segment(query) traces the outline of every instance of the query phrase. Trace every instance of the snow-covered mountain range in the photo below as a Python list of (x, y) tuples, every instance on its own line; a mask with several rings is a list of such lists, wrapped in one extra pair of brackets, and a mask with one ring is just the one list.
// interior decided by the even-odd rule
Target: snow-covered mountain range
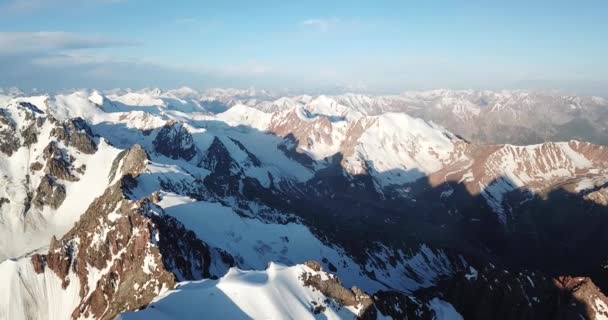
[(556, 92), (522, 91), (507, 91), (441, 90), (405, 92), (398, 95), (381, 95), (347, 94), (314, 96), (277, 94), (262, 90), (216, 89), (199, 92), (189, 88), (181, 88), (174, 90), (164, 91), (157, 89), (147, 89), (136, 91), (114, 90), (107, 93), (112, 97), (128, 104), (149, 105), (179, 105), (183, 108), (189, 105), (194, 105), (209, 112), (216, 113), (223, 112), (236, 105), (244, 105), (268, 112), (282, 111), (297, 106), (303, 106), (319, 114), (344, 115), (378, 115), (389, 112), (399, 112), (439, 124), (456, 134), (472, 142), (481, 143), (529, 145), (550, 141), (563, 141), (573, 139), (608, 145), (608, 100), (600, 97), (567, 95)]
[(608, 316), (608, 300), (600, 290), (608, 287), (605, 270), (608, 217), (608, 150), (607, 143), (608, 102), (600, 98), (524, 92), (433, 91), (389, 96), (340, 95), (279, 97), (265, 91), (220, 89), (200, 93), (187, 87), (174, 90), (82, 90), (53, 95), (26, 96), (14, 89), (0, 94), (0, 289), (0, 318), (15, 319), (174, 319), (229, 314), (231, 318), (337, 318), (520, 319), (518, 315), (527, 314), (529, 319), (561, 315), (599, 319)]

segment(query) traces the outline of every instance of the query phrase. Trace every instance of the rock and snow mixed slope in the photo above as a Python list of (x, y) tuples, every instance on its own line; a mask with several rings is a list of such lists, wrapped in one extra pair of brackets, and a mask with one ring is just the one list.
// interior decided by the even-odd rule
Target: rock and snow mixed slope
[(307, 95), (282, 95), (253, 90), (221, 89), (198, 92), (189, 88), (181, 88), (176, 90), (163, 91), (158, 89), (147, 89), (135, 92), (120, 90), (115, 90), (108, 93), (113, 99), (140, 105), (147, 101), (148, 105), (180, 107), (186, 105), (194, 105), (201, 109), (211, 113), (221, 113), (236, 105), (244, 105), (268, 112), (275, 112), (287, 110), (297, 106), (303, 106), (310, 110), (312, 114), (328, 115), (352, 118), (361, 115), (378, 115), (389, 112), (404, 112), (413, 116), (438, 123), (473, 142), (491, 143), (534, 144), (549, 140), (556, 141), (575, 139), (606, 145), (608, 137), (605, 124), (608, 116), (606, 109), (608, 102), (605, 98), (567, 95), (551, 92), (510, 91), (436, 90), (416, 92), (408, 92), (398, 95), (377, 96), (358, 94), (348, 94), (311, 96)]
[[(370, 318), (394, 317), (448, 318), (485, 314), (449, 292), (456, 285), (474, 299), (480, 288), (461, 284), (461, 275), (477, 267), (530, 268), (548, 276), (574, 273), (593, 277), (600, 287), (605, 285), (601, 266), (606, 254), (590, 247), (607, 239), (599, 230), (606, 225), (608, 147), (573, 141), (522, 146), (473, 144), (438, 125), (405, 114), (383, 112), (399, 110), (394, 100), (423, 99), (409, 96), (374, 98), (357, 95), (284, 98), (277, 100), (266, 92), (215, 91), (209, 96), (185, 88), (171, 91), (80, 91), (53, 96), (23, 97), (18, 92), (0, 96), (0, 167), (5, 190), (0, 195), (0, 260), (0, 270), (6, 295), (1, 298), (0, 316), (40, 318), (46, 312), (56, 318), (112, 318), (120, 313), (148, 307), (141, 311), (124, 314), (123, 318), (180, 317), (185, 306), (193, 307), (192, 317), (225, 305), (237, 318), (286, 317)], [(316, 273), (323, 269), (337, 275), (352, 290), (300, 276), (311, 267), (300, 265), (311, 259)], [(594, 291), (599, 300), (583, 299), (599, 315), (603, 296)], [(553, 293), (538, 298), (543, 308), (551, 308)], [(479, 116), (472, 105), (461, 105), (460, 112)], [(588, 227), (566, 233), (575, 221)], [(357, 296), (367, 296), (365, 313), (358, 303)], [(206, 296), (206, 304), (194, 305)], [(529, 312), (541, 312), (532, 304)], [(510, 276), (504, 282), (518, 280)]]
[(295, 319), (312, 319), (316, 318), (333, 319), (355, 319), (363, 305), (355, 306), (343, 306), (333, 301), (325, 301), (328, 299), (323, 293), (311, 286), (306, 286), (301, 278), (306, 274), (318, 274), (327, 279), (330, 275), (315, 271), (304, 265), (297, 265), (289, 267), (282, 266), (271, 263), (264, 271), (245, 271), (234, 268), (221, 278), (217, 280), (206, 280), (182, 283), (177, 289), (166, 293), (153, 302), (149, 307), (141, 311), (131, 312), (121, 315), (120, 319), (126, 320), (131, 319), (199, 319), (203, 318), (216, 319), (220, 318), (237, 319), (281, 319), (289, 317)]
[[(273, 113), (292, 109), (297, 106), (304, 107), (313, 115), (322, 115), (352, 119), (365, 115), (378, 115), (389, 112), (406, 113), (412, 116), (440, 124), (456, 134), (476, 143), (508, 143), (520, 145), (535, 144), (550, 141), (580, 140), (604, 145), (608, 144), (608, 133), (606, 125), (608, 119), (607, 102), (606, 98), (568, 95), (552, 92), (516, 91), (432, 90), (380, 96), (376, 95), (348, 94), (312, 96), (307, 95), (273, 94), (262, 90), (214, 89), (200, 92), (186, 87), (173, 90), (145, 89), (137, 91), (127, 90), (113, 90), (102, 93), (98, 92), (86, 93), (97, 105), (108, 103), (117, 111), (129, 105), (132, 110), (170, 110), (188, 112), (222, 113), (240, 104), (266, 112)], [(23, 95), (19, 90), (6, 90), (5, 97), (16, 96)], [(28, 97), (42, 101), (49, 96)]]
[(45, 105), (36, 106), (27, 102), (13, 101), (1, 110), (0, 119), (3, 138), (0, 142), (3, 154), (0, 158), (1, 183), (0, 200), (2, 209), (0, 213), (0, 259), (21, 254), (47, 243), (50, 236), (64, 234), (84, 211), (90, 202), (104, 191), (111, 162), (120, 150), (110, 145), (103, 138), (93, 137), (87, 124), (78, 119), (69, 119), (59, 120), (44, 111)]
[(400, 95), (378, 96), (351, 94), (312, 97), (310, 96), (268, 97), (263, 101), (249, 99), (243, 96), (233, 99), (217, 98), (211, 93), (205, 99), (229, 106), (241, 103), (269, 112), (281, 111), (296, 106), (304, 106), (316, 114), (327, 114), (350, 117), (358, 114), (369, 115), (377, 115), (389, 112), (404, 112), (418, 118), (438, 123), (455, 133), (477, 143), (508, 143), (522, 145), (540, 143), (545, 141), (582, 140), (604, 145), (608, 144), (608, 132), (606, 126), (608, 118), (608, 102), (605, 98), (566, 95), (553, 92), (503, 91), (473, 91), (433, 90), (418, 92), (406, 92)]

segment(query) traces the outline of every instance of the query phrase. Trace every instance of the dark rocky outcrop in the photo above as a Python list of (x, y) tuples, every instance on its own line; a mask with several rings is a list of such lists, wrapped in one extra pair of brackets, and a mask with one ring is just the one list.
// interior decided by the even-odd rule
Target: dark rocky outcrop
[(35, 162), (30, 165), (30, 170), (33, 171), (38, 171), (42, 169), (43, 167), (43, 165), (39, 162)]
[(24, 111), (25, 111), (25, 119), (28, 120), (34, 119), (37, 115), (41, 115), (45, 113), (37, 107), (35, 105), (28, 102), (23, 101), (18, 103), (19, 108)]
[(288, 134), (284, 139), (284, 141), (278, 145), (278, 149), (280, 150), (289, 158), (296, 161), (306, 167), (310, 169), (314, 168), (314, 160), (305, 153), (298, 151), (298, 141), (293, 134)]
[[(121, 180), (93, 202), (76, 225), (60, 240), (52, 239), (47, 255), (32, 255), (32, 262), (37, 273), (41, 273), (47, 268), (51, 269), (62, 281), (64, 288), (70, 285), (70, 273), (79, 278), (81, 300), (78, 307), (72, 313), (73, 318), (90, 317), (97, 319), (112, 319), (119, 313), (126, 310), (134, 310), (146, 305), (162, 291), (174, 288), (177, 280), (190, 280), (215, 276), (210, 269), (211, 249), (178, 221), (164, 214), (161, 208), (146, 199), (135, 201), (125, 198), (123, 189), (131, 184)], [(89, 287), (89, 277), (94, 276), (89, 272), (91, 268), (104, 271), (93, 287)], [(231, 259), (226, 253), (224, 262), (232, 263)]]
[[(313, 274), (305, 271), (301, 276), (304, 285), (318, 290), (327, 297), (332, 299), (342, 306), (360, 307), (361, 309), (360, 313), (358, 316), (359, 319), (376, 319), (377, 312), (374, 306), (372, 298), (360, 289), (356, 287), (349, 289), (345, 288), (337, 277), (329, 274), (327, 279), (325, 279), (319, 274)], [(304, 264), (316, 272), (321, 272), (323, 271), (320, 263), (316, 261), (309, 261)]]
[(531, 272), (526, 274), (512, 274), (507, 271), (487, 267), (479, 271), (472, 269), (467, 273), (462, 272), (455, 275), (452, 279), (441, 281), (437, 286), (445, 294), (445, 299), (451, 302), (461, 313), (467, 319), (552, 319), (555, 313), (557, 291), (548, 278)]
[(47, 174), (41, 178), (39, 185), (36, 190), (35, 196), (33, 200), (34, 205), (38, 208), (42, 208), (43, 206), (47, 205), (56, 210), (62, 204), (66, 197), (66, 191), (64, 186), (56, 181), (56, 179), (51, 176)]
[[(118, 158), (114, 174), (120, 174), (121, 178), (92, 203), (71, 230), (60, 239), (52, 238), (47, 254), (33, 254), (31, 259), (35, 272), (42, 273), (48, 268), (60, 278), (64, 288), (74, 284), (69, 280), (77, 277), (81, 299), (72, 313), (72, 318), (114, 319), (120, 312), (138, 309), (145, 306), (161, 292), (174, 288), (177, 281), (215, 277), (235, 263), (232, 257), (222, 251), (210, 247), (199, 239), (176, 219), (167, 215), (149, 199), (133, 200), (127, 196), (138, 181), (133, 177), (144, 171), (148, 156), (140, 146), (134, 146)], [(212, 266), (211, 258), (221, 257), (221, 261), (214, 261)], [(98, 278), (90, 279), (97, 274)], [(98, 270), (95, 274), (90, 270)]]
[(128, 174), (136, 176), (143, 172), (146, 167), (149, 157), (146, 151), (139, 145), (135, 144), (130, 148), (126, 150), (121, 151), (118, 155), (113, 161), (109, 175), (109, 181), (113, 181), (118, 172), (121, 176)]
[[(548, 319), (597, 319), (598, 315), (608, 315), (608, 300), (590, 278), (563, 276), (552, 277), (531, 271), (512, 272), (494, 267), (490, 265), (479, 270), (471, 269), (467, 272), (459, 272), (452, 277), (439, 281), (434, 288), (425, 289), (415, 292), (414, 296), (420, 299), (427, 300), (434, 296), (438, 296), (451, 303), (465, 319), (492, 319), (517, 320)], [(389, 303), (386, 309), (390, 309)], [(379, 310), (384, 311), (380, 306)]]
[(589, 277), (581, 277), (561, 276), (552, 279), (553, 283), (559, 292), (558, 305), (559, 307), (557, 317), (562, 319), (573, 318), (584, 316), (588, 319), (596, 320), (608, 318), (608, 299), (599, 289)]
[(59, 179), (67, 181), (76, 181), (80, 180), (72, 173), (72, 164), (70, 158), (65, 151), (61, 149), (55, 141), (51, 141), (45, 148), (43, 151), (43, 156), (46, 160), (45, 174), (46, 173)]
[(219, 274), (213, 274), (211, 269), (212, 251), (216, 251), (217, 255), (222, 258), (218, 265), (225, 265), (226, 269), (218, 270), (222, 273), (226, 272), (228, 267), (237, 265), (231, 255), (221, 250), (210, 248), (207, 244), (198, 239), (194, 233), (190, 230), (186, 229), (182, 223), (175, 219), (161, 214), (153, 214), (148, 216), (157, 228), (159, 233), (158, 246), (166, 269), (172, 272), (178, 281), (206, 278), (215, 278)]
[(10, 200), (9, 199), (4, 197), (0, 197), (0, 208), (5, 204), (11, 203), (10, 202)]
[(394, 291), (379, 291), (374, 294), (372, 298), (377, 309), (382, 315), (391, 317), (393, 319), (410, 319), (431, 320), (436, 318), (433, 312), (426, 303), (422, 300), (406, 294)]
[(166, 123), (158, 133), (153, 142), (155, 151), (163, 155), (173, 159), (183, 159), (189, 161), (193, 159), (197, 152), (192, 136), (188, 130), (180, 123), (171, 120)]
[(54, 120), (55, 126), (51, 132), (51, 136), (55, 137), (60, 141), (64, 142), (65, 145), (73, 147), (83, 153), (88, 154), (92, 154), (96, 152), (97, 146), (93, 138), (93, 134), (87, 123), (82, 118), (69, 119), (71, 120), (59, 121)]
[(23, 146), (28, 147), (29, 147), (34, 144), (38, 141), (38, 136), (39, 132), (38, 130), (44, 120), (44, 118), (37, 118), (41, 121), (33, 121), (28, 125), (24, 128), (21, 129), (21, 135), (23, 139)]
[(233, 159), (223, 142), (219, 138), (215, 137), (207, 151), (206, 156), (199, 165), (200, 166), (210, 171), (210, 174), (204, 178), (203, 182), (207, 189), (221, 197), (238, 194), (241, 181), (243, 178), (242, 170), (238, 163)]
[[(20, 102), (15, 105), (11, 106), (13, 114), (9, 113), (8, 109), (0, 109), (0, 151), (10, 156), (22, 146), (29, 147), (38, 141), (39, 128), (44, 124), (45, 120), (44, 113), (32, 104), (25, 102)], [(20, 129), (17, 128), (17, 124), (13, 118), (11, 118), (16, 116), (22, 118), (23, 122)], [(21, 144), (20, 136), (24, 142)]]
[(9, 156), (10, 156), (20, 148), (20, 142), (17, 134), (16, 133), (16, 125), (12, 118), (8, 115), (6, 109), (0, 109), (0, 151)]
[(44, 272), (46, 263), (46, 257), (47, 256), (36, 253), (31, 256), (31, 261), (33, 265), (34, 269), (34, 271), (38, 274), (40, 274)]

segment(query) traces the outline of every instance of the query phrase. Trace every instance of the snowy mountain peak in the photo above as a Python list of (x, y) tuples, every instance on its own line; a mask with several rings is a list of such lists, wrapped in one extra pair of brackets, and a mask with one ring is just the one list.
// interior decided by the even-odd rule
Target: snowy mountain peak
[(96, 90), (94, 90), (89, 97), (89, 99), (91, 102), (100, 106), (103, 106), (105, 98)]
[(177, 89), (169, 90), (167, 92), (168, 95), (173, 95), (180, 98), (196, 98), (201, 94), (195, 90), (189, 87), (184, 86)]

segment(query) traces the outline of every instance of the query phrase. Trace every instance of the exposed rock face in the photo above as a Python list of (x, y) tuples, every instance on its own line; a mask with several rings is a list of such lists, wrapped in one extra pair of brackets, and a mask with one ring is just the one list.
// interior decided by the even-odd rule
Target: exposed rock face
[(66, 145), (71, 146), (83, 153), (88, 154), (93, 154), (97, 150), (97, 146), (93, 138), (93, 134), (87, 123), (82, 118), (75, 118), (64, 121), (55, 121), (56, 127), (52, 130), (51, 135), (55, 137)]
[(47, 205), (54, 209), (58, 209), (66, 198), (66, 191), (64, 186), (56, 181), (56, 179), (51, 176), (47, 174), (42, 177), (39, 185), (36, 190), (36, 194), (33, 200), (33, 202), (36, 207), (41, 208), (45, 205)]
[(284, 137), (284, 141), (278, 147), (286, 156), (298, 162), (304, 166), (308, 168), (313, 168), (314, 160), (306, 154), (302, 152), (298, 149), (299, 142), (292, 133)]
[(180, 123), (173, 121), (168, 121), (158, 133), (153, 143), (155, 151), (168, 157), (174, 159), (184, 159), (188, 161), (194, 158), (196, 154), (196, 148), (194, 144), (192, 136), (188, 130)]
[[(7, 109), (0, 109), (0, 151), (10, 156), (22, 146), (29, 147), (36, 143), (39, 139), (40, 129), (49, 119), (52, 124), (51, 136), (55, 137), (66, 145), (73, 147), (81, 152), (88, 154), (93, 154), (97, 149), (91, 130), (84, 120), (79, 118), (62, 121), (55, 120), (52, 116), (48, 116), (34, 105), (24, 102), (20, 102), (12, 105), (9, 105)], [(19, 124), (14, 120), (20, 118)]]
[(237, 162), (233, 159), (223, 143), (216, 136), (207, 152), (206, 156), (201, 163), (200, 166), (207, 169), (211, 172), (208, 176), (204, 178), (203, 182), (208, 189), (220, 196), (234, 195), (234, 194), (238, 193), (240, 183), (242, 176), (242, 170)]
[(113, 161), (109, 176), (109, 181), (113, 181), (118, 172), (120, 176), (129, 174), (133, 176), (137, 176), (144, 171), (148, 162), (149, 158), (147, 153), (140, 145), (136, 144), (130, 148), (119, 153), (117, 157)]
[(302, 143), (302, 147), (307, 148), (311, 146), (306, 144), (310, 141), (314, 140), (329, 145), (333, 144), (331, 135), (332, 127), (331, 123), (327, 116), (321, 116), (317, 117), (310, 115), (307, 111), (302, 108), (296, 108), (287, 112), (274, 114), (269, 125), (269, 131), (270, 131), (280, 136), (285, 136), (292, 134), (296, 139)]
[(46, 256), (38, 253), (36, 253), (31, 256), (31, 261), (33, 265), (34, 269), (34, 271), (38, 274), (39, 274), (43, 273), (47, 262), (46, 260)]
[[(73, 272), (80, 281), (80, 295), (82, 299), (73, 313), (73, 318), (86, 317), (93, 317), (97, 319), (111, 319), (122, 310), (127, 310), (141, 307), (162, 291), (173, 288), (175, 284), (174, 276), (164, 268), (159, 249), (155, 242), (158, 241), (156, 228), (146, 216), (150, 209), (147, 203), (123, 201), (121, 184), (116, 184), (92, 204), (77, 225), (63, 238), (51, 244), (46, 260), (48, 265), (64, 282), (64, 286), (69, 285), (69, 273)], [(88, 279), (95, 275), (88, 271), (93, 268), (103, 274), (97, 279)], [(103, 219), (103, 223), (99, 223), (98, 219)], [(89, 283), (95, 283), (91, 288)]]
[(0, 109), (0, 151), (6, 154), (7, 156), (11, 156), (14, 152), (18, 150), (20, 146), (20, 142), (18, 137), (16, 133), (16, 125), (10, 116), (6, 113), (5, 109)]
[(38, 135), (39, 133), (38, 128), (41, 126), (45, 119), (43, 118), (39, 118), (38, 117), (39, 121), (32, 121), (29, 125), (24, 128), (21, 129), (21, 135), (23, 139), (23, 146), (28, 147), (29, 147), (38, 141)]
[[(305, 285), (317, 289), (327, 297), (332, 299), (342, 306), (360, 307), (361, 311), (358, 315), (360, 319), (376, 319), (377, 314), (371, 297), (361, 290), (356, 287), (348, 289), (343, 286), (338, 278), (332, 275), (325, 279), (319, 274), (313, 274), (306, 272), (300, 276)], [(319, 262), (315, 261), (309, 261), (304, 264), (316, 272), (323, 271)]]
[[(81, 301), (72, 314), (73, 318), (90, 317), (97, 319), (112, 319), (121, 311), (137, 309), (145, 305), (160, 293), (174, 287), (177, 280), (199, 279), (214, 276), (210, 269), (211, 249), (204, 243), (198, 239), (179, 222), (173, 218), (165, 215), (161, 208), (147, 200), (133, 201), (124, 197), (124, 189), (133, 184), (128, 176), (110, 188), (100, 197), (94, 201), (78, 223), (61, 239), (52, 241), (47, 255), (32, 255), (32, 262), (37, 272), (43, 272), (45, 268), (49, 268), (62, 280), (64, 288), (70, 285), (79, 285)], [(232, 258), (223, 252), (225, 266), (232, 264)], [(71, 274), (78, 278), (79, 284), (70, 283)]]
[[(30, 258), (35, 271), (42, 274), (47, 267), (61, 279), (63, 288), (79, 286), (80, 299), (72, 314), (72, 318), (112, 319), (121, 312), (141, 308), (162, 292), (174, 288), (177, 281), (216, 277), (235, 263), (232, 257), (223, 251), (211, 248), (175, 219), (165, 214), (162, 209), (148, 199), (132, 200), (126, 196), (137, 183), (134, 177), (144, 171), (148, 160), (147, 153), (137, 145), (120, 154), (116, 160), (113, 175), (118, 174), (122, 177), (93, 202), (72, 229), (60, 239), (52, 239), (47, 254), (35, 254)], [(48, 183), (52, 191), (56, 189), (51, 177), (45, 176)], [(48, 201), (48, 196), (34, 202)], [(212, 263), (211, 259), (221, 259)]]
[(71, 172), (72, 166), (71, 160), (64, 150), (60, 149), (55, 141), (51, 141), (43, 151), (43, 155), (46, 160), (45, 174), (46, 173), (59, 179), (69, 181), (78, 181), (78, 178)]
[(391, 291), (379, 291), (374, 294), (373, 297), (374, 304), (380, 313), (385, 316), (389, 316), (393, 319), (415, 319), (426, 320), (437, 319), (429, 307), (427, 303), (424, 303), (422, 299), (418, 299), (414, 296), (407, 295), (399, 292)]
[[(367, 115), (376, 115), (388, 112), (404, 112), (418, 118), (437, 123), (475, 143), (488, 144), (508, 143), (520, 145), (538, 144), (547, 141), (561, 141), (573, 139), (588, 141), (599, 144), (608, 144), (608, 135), (605, 127), (608, 117), (606, 110), (607, 100), (595, 97), (573, 96), (566, 96), (559, 94), (519, 91), (502, 91), (498, 92), (465, 90), (461, 91), (445, 90), (434, 90), (418, 92), (408, 92), (401, 95), (379, 96), (372, 96), (356, 94), (348, 94), (325, 97), (324, 107), (333, 104), (330, 109), (339, 113), (340, 109), (355, 110)], [(288, 103), (297, 104), (305, 104), (313, 110), (321, 97), (314, 97), (301, 103), (296, 97), (282, 99)], [(257, 108), (268, 111), (283, 110), (282, 106), (274, 102), (252, 104)]]
[(560, 308), (558, 315), (564, 318), (571, 318), (583, 316), (589, 319), (596, 320), (608, 318), (608, 299), (597, 287), (590, 278), (584, 277), (576, 277), (562, 276), (553, 279), (553, 282), (560, 292), (560, 296), (558, 301)]
[(479, 271), (473, 268), (440, 281), (436, 287), (418, 290), (411, 295), (393, 291), (378, 291), (373, 296), (374, 304), (381, 314), (397, 319), (436, 319), (436, 311), (431, 308), (431, 300), (440, 297), (450, 302), (459, 313), (466, 319), (530, 320), (535, 319), (603, 319), (608, 313), (608, 300), (589, 278), (564, 276), (553, 278), (529, 271), (514, 273), (488, 266)]
[(10, 203), (10, 200), (8, 198), (0, 197), (0, 208), (5, 204)]
[[(315, 261), (309, 261), (304, 264), (318, 273), (314, 274), (306, 272), (302, 274), (301, 278), (305, 285), (320, 291), (324, 295), (342, 306), (348, 306), (355, 307), (359, 309), (358, 319), (376, 319), (382, 316), (394, 319), (421, 319), (426, 320), (437, 319), (438, 315), (436, 310), (433, 310), (430, 306), (432, 298), (436, 297), (436, 293), (407, 294), (394, 291), (379, 291), (371, 296), (359, 289), (354, 287), (350, 290), (344, 287), (336, 276), (324, 273), (320, 263)], [(317, 309), (323, 310), (326, 307), (320, 304)]]
[(514, 273), (488, 266), (479, 271), (472, 268), (467, 272), (460, 272), (452, 278), (439, 281), (437, 288), (417, 292), (415, 296), (424, 300), (434, 295), (439, 294), (453, 305), (462, 315), (466, 319), (510, 319), (600, 319), (608, 313), (608, 300), (589, 278), (563, 276), (552, 278), (535, 272), (525, 271)]
[(584, 196), (585, 200), (591, 201), (599, 205), (604, 206), (608, 206), (608, 187), (605, 187), (598, 190), (591, 192)]
[[(174, 274), (177, 281), (207, 278), (214, 278), (226, 272), (228, 268), (236, 265), (232, 256), (221, 250), (209, 247), (207, 244), (198, 239), (192, 231), (185, 228), (184, 225), (175, 219), (165, 215), (152, 214), (148, 216), (158, 229), (159, 235), (158, 246), (166, 269)], [(211, 261), (219, 258), (221, 261)]]
[[(67, 196), (65, 187), (60, 180), (73, 182), (79, 180), (78, 175), (83, 174), (87, 167), (83, 165), (78, 168), (74, 168), (74, 158), (70, 153), (69, 149), (64, 149), (60, 145), (70, 146), (84, 153), (95, 153), (96, 147), (90, 128), (83, 120), (77, 119), (60, 122), (52, 119), (50, 123), (54, 126), (50, 134), (63, 143), (51, 140), (42, 151), (42, 160), (44, 164), (36, 161), (30, 165), (30, 171), (38, 171), (44, 169), (44, 174), (35, 190), (30, 191), (28, 195), (33, 193), (26, 201), (26, 212), (29, 208), (29, 198), (37, 209), (41, 209), (45, 205), (55, 209), (59, 208)], [(38, 130), (45, 122), (45, 118), (38, 115), (43, 113), (33, 106), (21, 105), (16, 112), (24, 114), (25, 124), (21, 131), (24, 146), (29, 147), (38, 141)]]
[(305, 156), (303, 151), (312, 149), (316, 145), (326, 145), (330, 146), (340, 142), (333, 140), (333, 128), (329, 118), (326, 116), (314, 116), (310, 114), (302, 108), (296, 108), (290, 111), (274, 114), (269, 125), (268, 130), (276, 135), (284, 137), (288, 140), (286, 144), (280, 146), (287, 156), (305, 165), (311, 166), (312, 161)]
[(122, 164), (121, 171), (123, 175), (130, 174), (136, 176), (143, 172), (147, 165), (149, 157), (147, 153), (141, 146), (136, 144), (127, 150), (127, 154), (124, 156), (124, 160)]
[(33, 162), (31, 166), (30, 164), (30, 170), (33, 171), (38, 171), (42, 169), (43, 167), (43, 165), (39, 162), (34, 162), (34, 164)]
[(552, 319), (556, 312), (558, 292), (547, 277), (533, 273), (525, 274), (511, 274), (505, 271), (492, 268), (487, 268), (478, 272), (472, 268), (468, 273), (460, 273), (450, 280), (446, 280), (446, 284), (441, 284), (446, 299), (452, 303), (461, 313), (465, 319)]

